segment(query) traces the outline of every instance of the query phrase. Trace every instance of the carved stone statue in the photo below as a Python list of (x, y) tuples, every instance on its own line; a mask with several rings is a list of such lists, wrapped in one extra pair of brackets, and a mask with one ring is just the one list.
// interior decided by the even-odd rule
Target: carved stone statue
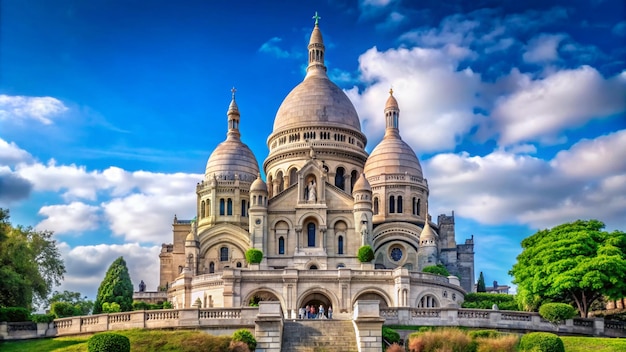
[(145, 292), (146, 286), (143, 280), (141, 280), (141, 282), (139, 284), (139, 292)]
[(316, 184), (315, 180), (311, 180), (311, 181), (308, 187), (308, 196), (307, 200), (315, 202), (316, 200)]

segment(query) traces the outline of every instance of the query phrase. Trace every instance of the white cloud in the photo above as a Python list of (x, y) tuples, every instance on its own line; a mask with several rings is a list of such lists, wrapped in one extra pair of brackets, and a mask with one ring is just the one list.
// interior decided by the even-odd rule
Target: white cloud
[(85, 246), (77, 246), (72, 248), (66, 243), (60, 243), (59, 248), (62, 254), (67, 271), (63, 283), (59, 289), (80, 292), (95, 301), (98, 287), (105, 276), (106, 271), (112, 262), (122, 255), (126, 262), (135, 291), (138, 290), (138, 285), (141, 280), (145, 282), (148, 290), (156, 290), (159, 283), (159, 261), (158, 256), (162, 246), (142, 246), (136, 243), (127, 243), (122, 245), (110, 244), (104, 244)]
[(543, 228), (578, 219), (596, 218), (605, 222), (611, 228), (626, 228), (626, 129), (617, 132), (591, 140), (584, 140), (561, 152), (551, 160), (544, 160), (527, 155), (518, 155), (502, 150), (495, 151), (485, 156), (471, 156), (466, 153), (437, 155), (423, 163), (429, 182), (431, 198), (431, 213), (436, 214), (454, 209), (459, 216), (473, 219), (485, 224), (521, 223), (536, 228)]
[(56, 234), (79, 233), (83, 231), (97, 229), (99, 222), (98, 207), (79, 202), (73, 202), (68, 204), (44, 206), (39, 210), (39, 214), (48, 217), (35, 226), (36, 230), (51, 230)]
[(24, 162), (31, 162), (32, 158), (31, 154), (17, 146), (14, 142), (8, 142), (1, 138), (0, 139), (0, 165), (13, 165)]
[(559, 59), (558, 49), (560, 43), (568, 36), (561, 34), (541, 34), (530, 40), (527, 47), (527, 51), (523, 55), (524, 61), (530, 63), (546, 63), (556, 61)]
[(278, 45), (282, 40), (282, 38), (277, 37), (273, 37), (263, 44), (259, 49), (260, 52), (266, 53), (274, 56), (278, 58), (287, 58), (291, 55), (288, 51), (281, 49)]
[(359, 4), (358, 6), (361, 13), (361, 18), (369, 18), (374, 17), (383, 13), (387, 11), (397, 0), (359, 0)]
[(612, 33), (619, 36), (626, 37), (626, 20), (619, 22), (612, 28)]
[(603, 78), (601, 74), (593, 68), (588, 66), (584, 66), (573, 70), (562, 70), (554, 73), (543, 79), (531, 80), (523, 75), (519, 76), (518, 89), (511, 94), (496, 100), (494, 109), (491, 114), (499, 137), (499, 144), (506, 145), (527, 141), (535, 141), (547, 137), (553, 137), (564, 129), (581, 126), (588, 121), (595, 118), (601, 118), (622, 112), (626, 109), (626, 79), (619, 75), (609, 79)]
[(463, 48), (452, 45), (442, 49), (402, 48), (380, 52), (374, 47), (359, 57), (361, 81), (369, 85), (361, 92), (354, 88), (346, 92), (355, 105), (361, 119), (364, 131), (374, 141), (382, 137), (385, 124), (383, 112), (389, 90), (392, 86), (400, 108), (400, 126), (403, 139), (419, 152), (450, 149), (455, 146), (459, 137), (466, 134), (481, 118), (473, 113), (473, 107), (481, 103), (475, 93), (480, 88), (480, 77), (468, 69), (457, 71), (458, 61), (472, 54)]
[(10, 95), (0, 94), (0, 120), (16, 121), (33, 119), (47, 125), (53, 123), (52, 118), (58, 116), (69, 109), (58, 99), (51, 97), (8, 96)]

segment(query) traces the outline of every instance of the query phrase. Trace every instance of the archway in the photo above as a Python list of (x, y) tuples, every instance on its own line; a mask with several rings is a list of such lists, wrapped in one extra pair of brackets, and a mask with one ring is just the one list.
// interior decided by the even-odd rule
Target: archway
[(258, 306), (259, 301), (276, 301), (280, 302), (282, 307), (282, 303), (279, 297), (275, 293), (268, 290), (261, 289), (252, 292), (249, 294), (244, 302), (244, 306)]
[(302, 307), (313, 307), (314, 314), (318, 314), (320, 305), (324, 307), (324, 316), (327, 317), (328, 307), (333, 305), (332, 300), (325, 294), (321, 292), (312, 292), (303, 296), (300, 300), (299, 308)]
[(382, 308), (387, 308), (389, 305), (386, 297), (379, 293), (377, 292), (369, 291), (360, 294), (354, 298), (353, 302), (353, 306), (358, 300), (374, 300), (379, 301), (379, 307)]

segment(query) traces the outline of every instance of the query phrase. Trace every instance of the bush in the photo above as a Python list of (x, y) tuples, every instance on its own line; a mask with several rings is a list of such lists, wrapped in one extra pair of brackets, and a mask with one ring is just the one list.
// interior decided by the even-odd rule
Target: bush
[(130, 340), (125, 336), (118, 334), (105, 332), (96, 334), (89, 338), (87, 347), (89, 352), (130, 352), (131, 349), (130, 344)]
[(32, 314), (31, 317), (30, 316), (32, 322), (39, 323), (48, 323), (52, 322), (55, 318), (55, 316), (54, 315), (50, 313), (51, 314)]
[(422, 272), (423, 272), (440, 275), (445, 276), (450, 276), (449, 272), (445, 266), (441, 264), (436, 265), (423, 267)]
[(383, 325), (382, 331), (382, 335), (384, 340), (391, 344), (396, 343), (400, 341), (400, 335), (394, 330), (388, 327), (384, 326)]
[(360, 247), (357, 255), (358, 259), (361, 263), (365, 263), (370, 262), (374, 259), (374, 252), (370, 245), (366, 245)]
[(63, 302), (57, 301), (59, 302), (53, 302), (50, 308), (50, 312), (57, 318), (62, 318), (81, 315), (82, 313), (81, 309), (67, 302)]
[(519, 309), (516, 301), (515, 296), (507, 294), (491, 293), (467, 293), (462, 304), (462, 308), (477, 309), (492, 309), (493, 304), (496, 304), (500, 310), (509, 310), (518, 311)]
[(247, 262), (251, 264), (258, 264), (262, 261), (263, 257), (263, 252), (260, 250), (255, 248), (251, 248), (246, 251), (245, 256)]
[(563, 341), (556, 335), (551, 333), (541, 332), (533, 332), (525, 335), (521, 338), (519, 347), (521, 351), (531, 351), (546, 352), (565, 352)]
[(462, 331), (458, 329), (437, 329), (439, 330), (428, 331), (410, 335), (409, 346), (409, 350), (412, 352), (432, 352), (443, 351), (466, 352), (475, 352), (477, 349), (477, 343), (473, 341)]
[(241, 341), (231, 341), (229, 345), (229, 352), (250, 352), (250, 350), (248, 346), (245, 342)]
[(254, 336), (251, 332), (246, 329), (239, 329), (234, 332), (232, 337), (232, 341), (238, 342), (239, 341), (246, 343), (250, 351), (254, 351), (256, 348), (257, 342)]
[(385, 351), (386, 352), (405, 352), (405, 349), (396, 343), (392, 343)]
[(132, 304), (132, 309), (135, 310), (149, 310), (151, 309), (151, 305), (145, 302), (141, 301), (134, 301)]
[(7, 307), (5, 308), (0, 308), (0, 321), (5, 322), (24, 322), (29, 321), (30, 312), (28, 309), (21, 307)]
[(554, 324), (557, 324), (562, 321), (573, 318), (576, 315), (577, 311), (575, 308), (568, 304), (562, 303), (547, 303), (540, 306), (539, 313), (541, 317)]
[(110, 302), (106, 302), (102, 304), (102, 312), (105, 313), (112, 313), (121, 312), (121, 308), (119, 304), (115, 302), (109, 303)]
[(171, 302), (167, 301), (166, 301), (162, 303), (162, 309), (173, 309), (173, 306)]
[(482, 338), (495, 338), (500, 336), (502, 334), (496, 330), (474, 330), (468, 332), (468, 336), (473, 339)]

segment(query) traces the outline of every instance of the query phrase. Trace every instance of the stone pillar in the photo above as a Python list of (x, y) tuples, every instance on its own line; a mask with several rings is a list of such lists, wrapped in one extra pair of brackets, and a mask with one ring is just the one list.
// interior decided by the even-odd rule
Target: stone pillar
[(256, 352), (280, 352), (282, 343), (283, 319), (282, 310), (280, 306), (280, 302), (268, 301), (261, 301), (259, 304), (259, 312), (255, 321), (255, 336), (257, 343)]
[(382, 342), (382, 326), (385, 320), (386, 319), (380, 317), (379, 308), (379, 302), (375, 300), (360, 300), (355, 303), (354, 308), (353, 322), (355, 329), (356, 337), (360, 352), (378, 352), (381, 350)]

